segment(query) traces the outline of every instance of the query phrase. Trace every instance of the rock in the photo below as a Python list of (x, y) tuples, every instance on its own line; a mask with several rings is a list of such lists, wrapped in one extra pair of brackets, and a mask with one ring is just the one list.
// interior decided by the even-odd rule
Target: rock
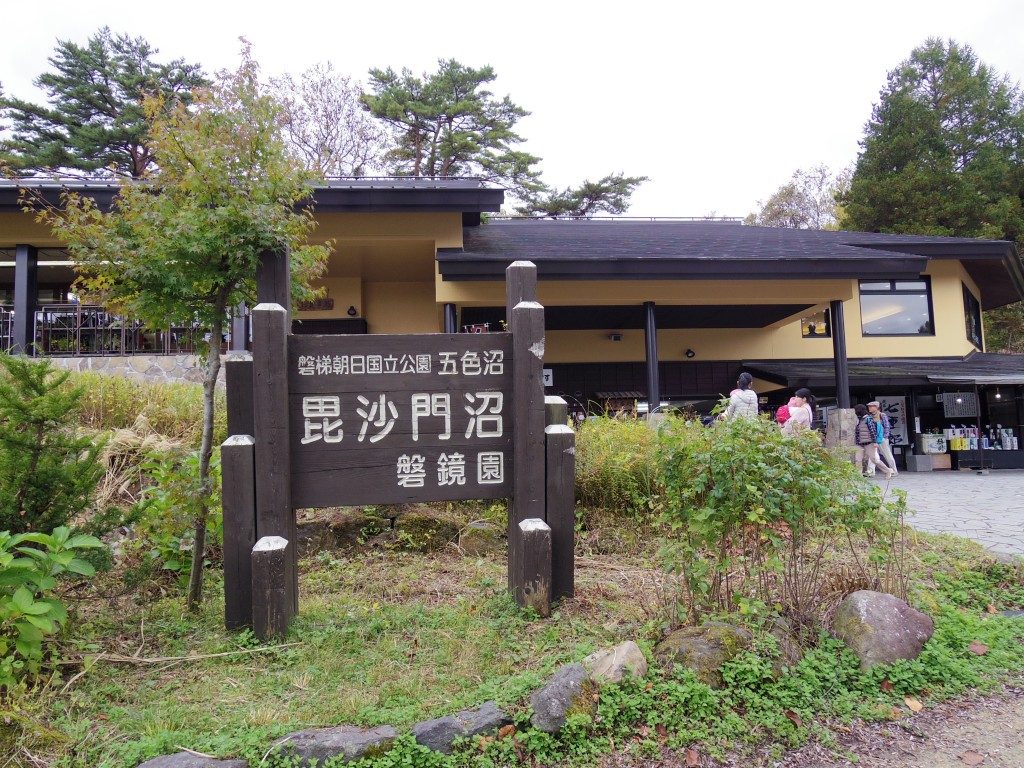
[(775, 618), (769, 624), (769, 632), (776, 639), (780, 653), (773, 666), (776, 678), (780, 677), (786, 668), (795, 666), (802, 657), (802, 649), (799, 640), (786, 619), (782, 618)]
[(278, 752), (285, 755), (291, 754), (302, 758), (298, 765), (303, 768), (311, 765), (311, 761), (316, 760), (318, 766), (330, 758), (338, 758), (344, 762), (350, 762), (365, 757), (376, 757), (388, 751), (398, 736), (398, 732), (391, 726), (380, 726), (373, 728), (366, 728), (344, 725), (333, 727), (307, 730), (291, 734), (280, 741)]
[(734, 658), (739, 652), (750, 648), (754, 637), (748, 629), (719, 622), (707, 622), (697, 627), (689, 627), (671, 632), (655, 649), (655, 655), (664, 667), (671, 668), (677, 663), (692, 670), (699, 680), (712, 687), (722, 687), (724, 683), (720, 669), (724, 663)]
[(634, 641), (626, 641), (612, 648), (598, 651), (586, 657), (582, 663), (592, 681), (598, 685), (621, 682), (625, 676), (640, 677), (646, 676), (648, 665), (643, 653)]
[(395, 520), (396, 543), (399, 548), (423, 552), (428, 552), (441, 549), (458, 538), (460, 527), (459, 521), (442, 510), (422, 505), (418, 505), (402, 512)]
[(1014, 609), (1008, 609), (1001, 612), (1002, 616), (1010, 618), (1020, 618), (1024, 617), (1024, 610)]
[(202, 757), (186, 752), (180, 752), (175, 754), (161, 756), (142, 763), (136, 768), (248, 768), (248, 761), (240, 759), (218, 759)]
[(487, 702), (476, 709), (462, 711), (452, 715), (419, 723), (413, 726), (412, 733), (418, 743), (433, 750), (447, 754), (451, 753), (453, 742), (459, 738), (465, 738), (495, 731), (512, 722), (505, 713), (498, 709), (494, 702)]
[(503, 548), (503, 536), (498, 527), (488, 521), (475, 521), (470, 523), (460, 532), (458, 544), (460, 548), (466, 555), (478, 557), (498, 552)]
[(904, 601), (890, 594), (864, 590), (849, 594), (838, 607), (833, 623), (833, 633), (856, 654), (865, 670), (879, 663), (891, 663), (903, 659), (910, 660), (916, 658), (932, 635), (935, 626), (931, 617), (911, 607)]
[(374, 536), (389, 527), (388, 520), (369, 514), (359, 508), (348, 508), (342, 507), (333, 512), (326, 522), (336, 546), (342, 549), (352, 549), (360, 546), (365, 543), (368, 538)]
[(597, 710), (596, 687), (590, 680), (586, 670), (581, 664), (567, 664), (558, 669), (550, 681), (543, 687), (532, 694), (530, 700), (534, 713), (531, 721), (533, 726), (539, 730), (550, 733), (555, 733), (563, 727), (569, 714), (585, 713), (593, 715)]

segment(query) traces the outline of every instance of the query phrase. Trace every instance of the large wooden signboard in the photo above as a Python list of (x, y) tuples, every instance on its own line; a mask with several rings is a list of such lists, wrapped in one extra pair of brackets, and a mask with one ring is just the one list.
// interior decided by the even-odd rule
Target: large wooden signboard
[(288, 373), (292, 507), (303, 508), (422, 501), (505, 498), (511, 495), (512, 459), (511, 335), (506, 333), (345, 336), (291, 335), (288, 344)]
[(509, 587), (518, 602), (548, 615), (551, 599), (573, 595), (573, 515), (574, 433), (565, 424), (565, 404), (561, 400), (551, 427), (546, 427), (543, 379), (544, 331), (543, 307), (536, 301), (536, 266), (516, 261), (506, 269), (508, 332), (473, 334), (359, 335), (297, 335), (290, 333), (287, 256), (268, 252), (258, 277), (260, 303), (251, 311), (253, 355), (235, 355), (226, 363), (230, 438), (222, 445), (226, 625), (232, 629), (250, 625), (261, 639), (284, 632), (299, 603), (296, 509), (417, 502), (509, 498)]

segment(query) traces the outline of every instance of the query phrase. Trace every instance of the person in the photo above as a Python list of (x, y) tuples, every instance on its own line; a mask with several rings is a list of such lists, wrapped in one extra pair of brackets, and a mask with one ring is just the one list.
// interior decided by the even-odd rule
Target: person
[(739, 376), (736, 389), (732, 390), (729, 397), (729, 403), (720, 417), (724, 419), (741, 418), (756, 418), (758, 411), (758, 398), (756, 393), (751, 387), (753, 379), (752, 375), (743, 371)]
[[(891, 449), (890, 439), (891, 435), (891, 423), (887, 415), (881, 409), (880, 401), (872, 401), (867, 404), (869, 414), (876, 428), (876, 443), (879, 456), (888, 466), (891, 472), (890, 477), (898, 473), (894, 456)], [(872, 475), (875, 469), (872, 467), (868, 469)]]
[(876, 467), (881, 468), (886, 475), (887, 479), (892, 476), (888, 466), (878, 458), (875, 423), (868, 413), (868, 408), (862, 404), (857, 404), (854, 409), (859, 421), (855, 429), (856, 457), (856, 464), (858, 471), (867, 476), (873, 475)]
[(788, 405), (789, 417), (782, 426), (783, 435), (791, 436), (801, 429), (811, 429), (813, 419), (815, 398), (808, 388), (799, 388), (790, 399)]

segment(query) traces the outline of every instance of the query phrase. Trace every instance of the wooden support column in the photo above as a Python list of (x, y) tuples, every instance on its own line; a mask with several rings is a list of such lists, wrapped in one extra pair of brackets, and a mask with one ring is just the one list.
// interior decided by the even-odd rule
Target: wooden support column
[(255, 492), (255, 457), (253, 436), (247, 434), (230, 436), (221, 446), (222, 499), (224, 539), (223, 548), (225, 615), (226, 629), (238, 629), (252, 625), (253, 600), (252, 595), (252, 552), (256, 541), (255, 530), (256, 507)]
[(38, 251), (36, 247), (24, 244), (18, 244), (15, 249), (14, 290), (14, 309), (12, 335), (12, 353), (33, 355), (35, 337), (34, 323), (38, 290)]
[(288, 251), (268, 250), (260, 254), (256, 277), (258, 303), (280, 304), (290, 315), (291, 301), (291, 287)]
[(545, 431), (546, 441), (546, 521), (551, 531), (551, 551), (552, 555), (551, 576), (551, 600), (574, 596), (575, 488), (575, 431), (563, 423), (548, 426)]
[(244, 301), (234, 308), (231, 324), (231, 336), (230, 351), (246, 351), (249, 347), (249, 315), (248, 308)]
[(843, 301), (839, 300), (830, 301), (830, 322), (834, 355), (834, 364), (837, 406), (841, 409), (849, 409), (851, 406), (850, 387)]
[[(262, 303), (253, 308), (253, 403), (255, 434), (256, 486), (257, 517), (256, 522), (256, 535), (258, 539), (268, 536), (282, 537), (291, 542), (295, 541), (295, 518), (290, 499), (290, 460), (287, 360), (288, 312), (277, 303)], [(287, 576), (291, 613), (298, 611), (298, 588), (295, 546), (288, 550)]]
[(557, 396), (545, 396), (544, 400), (545, 406), (545, 423), (547, 426), (556, 425), (567, 425), (568, 421), (568, 414), (567, 403), (564, 398)]
[(277, 536), (261, 537), (251, 551), (252, 569), (252, 618), (254, 634), (262, 641), (283, 637), (287, 634), (288, 624), (292, 614), (289, 591), (287, 583), (293, 547), (288, 540)]
[(536, 267), (530, 262), (516, 261), (506, 269), (507, 293), (507, 316), (513, 340), (512, 371), (512, 385), (513, 403), (511, 417), (513, 428), (513, 492), (509, 512), (509, 588), (515, 592), (514, 579), (518, 573), (515, 562), (519, 548), (515, 545), (520, 533), (519, 523), (528, 518), (545, 519), (544, 442), (545, 416), (543, 378), (544, 330), (544, 309), (536, 300)]
[(445, 303), (443, 307), (443, 322), (444, 327), (443, 332), (449, 334), (453, 334), (458, 332), (458, 314), (456, 305), (453, 303)]
[(551, 530), (544, 520), (537, 518), (528, 518), (517, 523), (518, 535), (515, 540), (516, 555), (515, 559), (516, 565), (514, 596), (517, 603), (524, 607), (531, 607), (542, 617), (550, 616), (551, 609), (551, 569), (552, 565)]
[(227, 406), (227, 426), (229, 435), (255, 435), (253, 399), (253, 358), (251, 353), (243, 351), (229, 353), (224, 362)]
[(660, 384), (659, 380), (656, 309), (654, 302), (649, 301), (644, 303), (646, 366), (646, 373), (648, 408), (648, 416), (652, 415), (660, 405)]

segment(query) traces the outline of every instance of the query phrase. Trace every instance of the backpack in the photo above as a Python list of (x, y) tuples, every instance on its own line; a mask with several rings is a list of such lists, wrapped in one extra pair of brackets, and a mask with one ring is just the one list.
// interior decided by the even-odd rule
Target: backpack
[(782, 425), (791, 418), (790, 410), (787, 404), (784, 404), (777, 409), (775, 416), (777, 423)]

